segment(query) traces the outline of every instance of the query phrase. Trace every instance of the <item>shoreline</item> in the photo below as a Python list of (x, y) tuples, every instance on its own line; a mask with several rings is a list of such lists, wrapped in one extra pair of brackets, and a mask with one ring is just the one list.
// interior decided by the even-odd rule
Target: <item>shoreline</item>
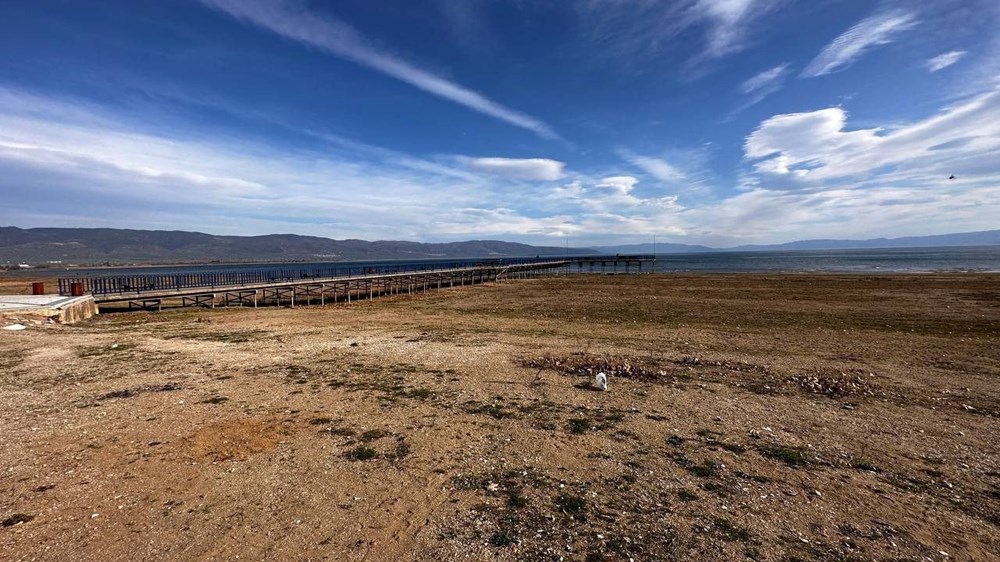
[[(912, 271), (836, 272), (832, 271), (814, 272), (776, 271), (731, 272), (715, 271), (678, 271), (674, 272), (665, 272), (643, 273), (637, 276), (654, 278), (665, 277), (683, 279), (705, 277), (741, 277), (748, 278), (763, 277), (834, 278), (857, 279), (887, 277), (951, 277), (1000, 276), (1000, 271)], [(0, 270), (0, 295), (24, 295), (31, 294), (32, 282), (44, 282), (46, 294), (56, 294), (58, 289), (58, 279), (62, 276), (51, 276), (6, 275), (8, 273)], [(574, 273), (568, 277), (586, 276), (600, 274)], [(556, 277), (567, 277), (566, 275), (561, 275)]]

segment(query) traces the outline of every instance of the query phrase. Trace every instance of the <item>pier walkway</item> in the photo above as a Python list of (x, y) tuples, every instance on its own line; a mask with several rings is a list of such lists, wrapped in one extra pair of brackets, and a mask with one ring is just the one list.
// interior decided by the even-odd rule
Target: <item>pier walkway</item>
[(388, 295), (407, 294), (441, 288), (511, 280), (543, 275), (588, 273), (625, 274), (652, 272), (655, 256), (632, 255), (490, 260), (445, 264), (424, 263), (362, 266), (347, 266), (305, 269), (239, 269), (143, 275), (101, 275), (59, 279), (59, 292), (63, 295), (92, 295), (95, 303), (127, 305), (128, 309), (159, 310), (166, 306), (197, 307), (240, 306), (322, 304), (375, 298)]

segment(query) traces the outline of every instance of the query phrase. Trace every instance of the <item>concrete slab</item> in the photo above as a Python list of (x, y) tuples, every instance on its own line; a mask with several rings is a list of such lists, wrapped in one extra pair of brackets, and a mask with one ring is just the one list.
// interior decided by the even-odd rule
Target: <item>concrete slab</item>
[(71, 323), (86, 319), (98, 314), (98, 308), (92, 296), (70, 297), (58, 295), (0, 295), (0, 318), (12, 321), (24, 319), (51, 319), (63, 323)]
[(48, 307), (57, 307), (85, 297), (68, 297), (60, 295), (0, 295), (0, 311), (13, 310), (23, 308)]

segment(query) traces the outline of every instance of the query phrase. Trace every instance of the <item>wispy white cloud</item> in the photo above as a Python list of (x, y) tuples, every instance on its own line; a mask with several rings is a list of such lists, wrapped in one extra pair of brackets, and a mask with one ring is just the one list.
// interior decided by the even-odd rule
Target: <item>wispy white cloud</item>
[(606, 189), (624, 195), (630, 193), (639, 180), (637, 178), (630, 176), (614, 176), (601, 179), (596, 185), (597, 188)]
[(565, 211), (570, 209), (578, 235), (588, 234), (594, 242), (619, 240), (637, 236), (662, 235), (682, 236), (688, 233), (683, 216), (685, 209), (674, 195), (660, 196), (638, 196), (635, 191), (640, 180), (634, 176), (623, 175), (619, 176), (593, 177), (583, 176), (565, 185), (551, 189), (545, 199), (554, 202), (554, 207)]
[(884, 128), (850, 129), (846, 111), (838, 106), (811, 112), (777, 115), (766, 120), (745, 139), (744, 154), (751, 168), (743, 179), (743, 193), (688, 210), (683, 217), (692, 224), (705, 225), (712, 218), (712, 232), (705, 234), (704, 242), (716, 244), (758, 242), (833, 236), (847, 238), (913, 235), (994, 229), (1000, 212), (1000, 126), (991, 116), (1000, 112), (1000, 87), (991, 92), (971, 98), (913, 123)]
[(745, 94), (751, 94), (764, 92), (773, 93), (776, 89), (780, 88), (781, 82), (787, 74), (789, 66), (787, 62), (761, 72), (742, 83), (740, 87), (740, 91)]
[[(638, 180), (621, 176), (593, 179), (565, 170), (562, 162), (544, 159), (479, 159), (446, 158), (441, 166), (413, 165), (395, 152), (364, 146), (319, 143), (309, 148), (187, 127), (147, 128), (108, 109), (76, 100), (40, 96), (0, 86), (0, 100), (15, 100), (19, 103), (0, 104), (0, 201), (0, 223), (34, 226), (58, 224), (195, 230), (239, 234), (290, 232), (347, 238), (440, 240), (487, 236), (550, 244), (553, 237), (574, 236), (574, 244), (588, 234), (593, 242), (646, 232), (679, 233), (675, 199), (636, 197), (631, 191)], [(554, 188), (551, 180), (569, 175), (568, 184)], [(109, 217), (104, 211), (111, 206), (120, 211)]]
[(654, 178), (663, 182), (671, 183), (681, 181), (686, 177), (684, 172), (664, 159), (639, 155), (626, 151), (620, 151), (620, 155), (628, 162), (636, 166)]
[(760, 102), (783, 87), (786, 78), (789, 72), (789, 63), (783, 63), (761, 72), (743, 82), (740, 86), (740, 92), (748, 96), (739, 107), (730, 114), (730, 118), (736, 114)]
[(752, 24), (780, 4), (778, 0), (699, 0), (691, 9), (691, 16), (708, 24), (706, 55), (715, 58), (742, 51), (746, 47), (748, 29)]
[(714, 203), (684, 212), (685, 223), (703, 226), (687, 230), (691, 238), (705, 244), (724, 246), (751, 243), (770, 243), (800, 239), (821, 238), (865, 238), (936, 234), (993, 229), (997, 227), (994, 216), (1000, 213), (1000, 188), (994, 184), (975, 187), (952, 185), (929, 190), (911, 186), (895, 187), (871, 186), (865, 189), (834, 189), (812, 192), (774, 190), (758, 187)]
[[(293, 118), (282, 116), (282, 111), (278, 110), (247, 107), (234, 102), (202, 93), (192, 94), (166, 84), (139, 83), (135, 87), (147, 98), (155, 100), (156, 104), (145, 108), (162, 115), (164, 106), (178, 104), (182, 106), (202, 108), (250, 122), (269, 126), (335, 147), (343, 155), (351, 155), (359, 159), (376, 159), (400, 167), (472, 181), (474, 175), (458, 167), (440, 162), (417, 157), (405, 153), (364, 142), (335, 133), (299, 123)], [(0, 106), (3, 102), (4, 89), (0, 86)], [(51, 108), (50, 103), (44, 107)]]
[(584, 25), (590, 36), (604, 46), (603, 52), (612, 57), (620, 64), (634, 64), (645, 59), (655, 58), (688, 43), (677, 41), (680, 35), (693, 30), (701, 36), (700, 52), (687, 62), (688, 71), (703, 71), (702, 63), (740, 52), (753, 42), (755, 31), (775, 9), (788, 0), (684, 0), (669, 2), (654, 0), (590, 0), (574, 3), (584, 19)]
[(584, 230), (578, 216), (569, 214), (556, 214), (539, 217), (528, 217), (522, 210), (510, 207), (485, 207), (481, 206), (456, 207), (445, 212), (439, 217), (440, 226), (437, 231), (437, 235), (455, 239), (466, 239), (471, 236), (508, 238), (512, 236), (523, 237), (559, 238), (578, 234)]
[(524, 159), (497, 157), (486, 157), (484, 158), (474, 158), (468, 160), (469, 167), (474, 170), (491, 174), (529, 180), (553, 181), (559, 179), (563, 176), (564, 162), (542, 158), (528, 158)]
[(836, 38), (819, 53), (801, 73), (801, 77), (813, 77), (825, 75), (845, 69), (874, 47), (891, 43), (897, 34), (911, 29), (919, 23), (915, 13), (902, 10), (890, 10), (875, 14), (861, 21)]
[[(147, 128), (141, 121), (122, 119), (116, 112), (74, 100), (60, 100), (0, 89), (0, 223), (34, 226), (60, 224), (191, 229), (246, 234), (288, 231), (328, 236), (379, 239), (461, 239), (476, 235), (551, 244), (554, 237), (571, 236), (571, 245), (642, 240), (653, 234), (691, 243), (729, 244), (784, 241), (797, 238), (893, 236), (995, 228), (1000, 204), (1000, 124), (990, 117), (1000, 112), (1000, 89), (969, 99), (920, 120), (884, 128), (853, 129), (842, 107), (767, 118), (744, 142), (748, 170), (742, 190), (733, 195), (678, 200), (676, 191), (699, 173), (697, 165), (674, 152), (657, 152), (657, 159), (686, 174), (678, 183), (650, 181), (657, 176), (612, 168), (590, 175), (546, 159), (498, 159), (501, 168), (512, 162), (525, 167), (502, 170), (503, 177), (451, 156), (430, 162), (375, 148), (317, 142), (312, 146), (270, 142), (235, 131), (224, 134), (198, 127)], [(112, 206), (122, 212), (109, 216), (103, 211)]]
[(889, 130), (879, 128), (847, 130), (847, 111), (838, 107), (803, 113), (777, 115), (765, 121), (745, 139), (745, 157), (752, 162), (763, 183), (797, 189), (827, 189), (845, 182), (856, 185), (871, 181), (883, 184), (902, 181), (914, 185), (940, 186), (949, 182), (947, 178), (954, 174), (966, 182), (978, 181), (995, 184), (1000, 175), (1000, 123), (993, 117), (1000, 112), (1000, 88), (948, 108), (931, 117)]
[(380, 72), (434, 95), (532, 132), (544, 138), (554, 139), (559, 137), (551, 127), (539, 119), (507, 107), (479, 93), (380, 50), (353, 28), (345, 23), (329, 17), (324, 17), (299, 9), (295, 9), (284, 0), (202, 0), (203, 3), (239, 19), (293, 40)]
[(1, 220), (17, 225), (20, 217), (38, 213), (42, 209), (71, 211), (75, 204), (96, 226), (111, 218), (88, 206), (121, 208), (123, 216), (138, 217), (153, 209), (174, 222), (174, 228), (203, 229), (226, 222), (217, 217), (245, 218), (244, 234), (252, 223), (260, 232), (293, 231), (348, 237), (426, 236), (440, 212), (455, 205), (489, 204), (503, 195), (481, 176), (467, 172), (459, 178), (446, 167), (420, 166), (390, 151), (361, 158), (354, 150), (345, 154), (324, 144), (311, 150), (173, 127), (168, 131), (144, 130), (114, 114), (75, 101), (43, 97), (0, 87), (0, 99), (19, 99), (23, 104), (0, 105), (0, 195), (6, 203), (0, 211)]
[(927, 61), (927, 67), (930, 72), (936, 72), (948, 67), (956, 63), (967, 54), (966, 51), (951, 51), (932, 58)]

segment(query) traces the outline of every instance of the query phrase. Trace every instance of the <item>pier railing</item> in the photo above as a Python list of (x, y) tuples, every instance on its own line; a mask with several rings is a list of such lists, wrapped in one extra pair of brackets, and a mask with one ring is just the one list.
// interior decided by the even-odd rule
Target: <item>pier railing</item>
[(92, 275), (58, 278), (59, 294), (71, 295), (74, 285), (78, 285), (77, 291), (98, 295), (153, 292), (158, 291), (179, 291), (198, 288), (230, 287), (267, 284), (292, 283), (317, 279), (350, 278), (406, 273), (427, 273), (473, 267), (490, 268), (548, 263), (555, 261), (566, 261), (581, 258), (548, 256), (550, 257), (459, 260), (449, 262), (389, 264), (335, 265), (324, 267), (295, 268), (291, 267), (176, 272), (166, 272), (162, 274), (118, 275)]

